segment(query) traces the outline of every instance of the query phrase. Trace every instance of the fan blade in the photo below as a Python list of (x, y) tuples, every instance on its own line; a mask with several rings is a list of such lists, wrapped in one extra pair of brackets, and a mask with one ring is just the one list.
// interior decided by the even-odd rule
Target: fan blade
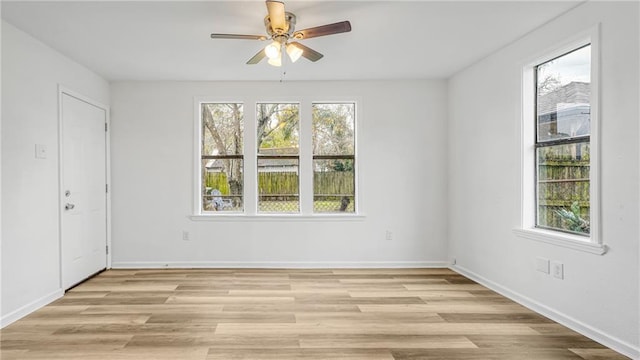
[(315, 62), (321, 59), (324, 55), (308, 47), (303, 45), (298, 42), (294, 42), (290, 44), (292, 44), (298, 47), (303, 50), (302, 56), (308, 59), (313, 62)]
[(350, 32), (351, 30), (351, 25), (349, 21), (340, 22), (326, 25), (296, 31), (293, 35), (294, 38), (299, 40), (304, 39), (335, 34), (339, 33)]
[(267, 0), (266, 4), (271, 25), (272, 30), (277, 33), (279, 28), (283, 32), (287, 31), (286, 27), (285, 10), (284, 3), (280, 1)]
[(211, 36), (212, 39), (237, 39), (256, 40), (260, 40), (262, 41), (267, 39), (267, 37), (266, 36), (258, 35), (251, 35), (229, 34), (224, 34), (212, 33)]
[(259, 63), (262, 59), (266, 57), (266, 54), (263, 48), (258, 53), (253, 56), (247, 63), (248, 64), (255, 64)]

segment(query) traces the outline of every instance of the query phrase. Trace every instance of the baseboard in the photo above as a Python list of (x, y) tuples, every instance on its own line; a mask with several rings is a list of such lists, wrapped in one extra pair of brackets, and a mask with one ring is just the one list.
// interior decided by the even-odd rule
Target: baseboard
[(112, 269), (148, 269), (171, 268), (287, 268), (294, 269), (298, 268), (302, 269), (311, 268), (413, 268), (445, 268), (449, 266), (449, 261), (369, 261), (359, 262), (323, 261), (293, 262), (285, 261), (279, 262), (259, 261), (255, 262), (247, 261), (189, 261), (183, 262), (179, 261), (165, 262), (147, 262), (143, 261), (135, 262), (121, 262), (116, 261), (112, 262)]
[(607, 334), (582, 322), (536, 301), (511, 290), (486, 278), (458, 265), (450, 265), (451, 269), (512, 300), (565, 326), (590, 338), (620, 353), (633, 359), (640, 359), (640, 347), (634, 345)]
[(3, 328), (20, 319), (39, 309), (60, 298), (64, 295), (64, 291), (61, 289), (57, 290), (21, 307), (14, 311), (4, 316), (0, 320), (0, 328)]

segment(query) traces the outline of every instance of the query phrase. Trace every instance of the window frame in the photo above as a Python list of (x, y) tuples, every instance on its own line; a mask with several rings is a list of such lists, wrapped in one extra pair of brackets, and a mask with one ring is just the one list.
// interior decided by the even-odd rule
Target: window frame
[[(355, 221), (363, 221), (367, 216), (362, 210), (362, 202), (359, 195), (359, 175), (362, 168), (360, 161), (355, 165), (355, 211), (351, 213), (313, 213), (312, 107), (312, 103), (354, 103), (356, 116), (354, 127), (356, 139), (359, 137), (362, 113), (361, 107), (362, 101), (359, 97), (350, 97), (296, 96), (267, 96), (244, 95), (240, 96), (194, 96), (193, 168), (192, 211), (188, 218), (194, 221)], [(201, 107), (203, 103), (242, 103), (244, 108), (243, 155), (244, 168), (243, 177), (243, 191), (244, 205), (243, 212), (204, 212), (201, 205), (200, 193), (201, 183), (201, 144), (202, 118)], [(296, 213), (282, 213), (258, 212), (258, 180), (257, 165), (258, 157), (257, 140), (257, 107), (258, 103), (299, 103), (300, 118), (299, 131), (299, 187), (300, 211)], [(361, 141), (356, 140), (354, 155), (358, 160), (358, 148)]]
[[(548, 140), (540, 140), (540, 129), (538, 108), (539, 102), (538, 89), (539, 73), (538, 68), (545, 64), (561, 58), (572, 53), (591, 46), (590, 40), (588, 43), (567, 52), (551, 58), (534, 66), (534, 129), (534, 161), (534, 172), (535, 180), (534, 193), (535, 205), (535, 220), (534, 227), (540, 229), (578, 235), (586, 238), (590, 237), (590, 233), (586, 234), (574, 232), (567, 230), (555, 228), (548, 226), (540, 225), (540, 218), (539, 193), (540, 191), (539, 166), (537, 151), (543, 148), (565, 145), (585, 143), (591, 144), (591, 130), (588, 135), (563, 137), (558, 139)], [(591, 173), (589, 176), (589, 182), (591, 185)], [(590, 76), (592, 73), (590, 65)], [(589, 204), (591, 211), (591, 200)], [(590, 87), (592, 90), (592, 84), (590, 83)]]
[[(254, 201), (256, 202), (256, 215), (296, 215), (302, 213), (301, 176), (302, 171), (301, 162), (302, 162), (301, 153), (302, 131), (301, 133), (302, 119), (302, 107), (300, 101), (258, 101), (254, 103), (256, 112), (253, 121), (256, 126), (255, 130), (256, 142), (256, 147), (255, 151), (256, 161), (254, 162), (256, 174), (255, 176), (256, 194)], [(260, 148), (257, 147), (257, 135), (258, 106), (261, 104), (284, 105), (296, 105), (298, 112), (298, 151), (297, 155), (272, 155), (260, 154)], [(285, 211), (281, 212), (269, 211), (260, 211), (260, 196), (259, 181), (258, 179), (260, 175), (259, 168), (259, 164), (260, 160), (270, 160), (297, 160), (298, 164), (298, 192), (297, 196), (298, 200), (298, 211)]]
[[(514, 233), (521, 237), (554, 245), (600, 255), (606, 253), (607, 248), (602, 241), (600, 226), (601, 215), (600, 204), (600, 148), (599, 144), (600, 112), (599, 100), (600, 86), (599, 76), (600, 70), (600, 57), (599, 24), (573, 37), (544, 51), (527, 62), (522, 66), (521, 91), (521, 220), (520, 227), (514, 229)], [(590, 234), (581, 235), (554, 229), (537, 227), (537, 162), (536, 157), (537, 143), (537, 87), (536, 70), (537, 66), (572, 52), (587, 45), (591, 45), (591, 84), (590, 105), (591, 111), (589, 144), (590, 142)], [(584, 137), (568, 138), (569, 142), (584, 141)], [(551, 145), (557, 141), (547, 141), (544, 145)]]
[[(196, 154), (194, 157), (196, 161), (194, 168), (195, 174), (193, 214), (209, 216), (210, 215), (233, 215), (242, 214), (246, 208), (246, 198), (244, 190), (242, 195), (243, 211), (225, 211), (221, 212), (205, 210), (202, 205), (202, 198), (203, 194), (201, 193), (202, 185), (202, 160), (207, 159), (238, 159), (242, 160), (243, 176), (243, 187), (245, 182), (244, 178), (246, 171), (246, 166), (245, 145), (246, 137), (244, 133), (247, 129), (244, 129), (246, 121), (243, 101), (231, 100), (227, 101), (221, 100), (211, 100), (202, 98), (195, 101), (195, 113), (197, 118), (195, 123), (194, 146)], [(243, 154), (219, 155), (203, 155), (202, 152), (203, 131), (202, 112), (204, 104), (231, 104), (229, 103), (242, 104), (243, 106)]]
[[(357, 101), (311, 101), (311, 107), (312, 109), (310, 114), (311, 137), (313, 137), (313, 105), (318, 104), (353, 104), (354, 129), (353, 142), (354, 150), (352, 155), (317, 155), (313, 153), (313, 142), (311, 145), (311, 163), (313, 168), (315, 160), (345, 159), (349, 159), (353, 161), (354, 175), (354, 212), (316, 212), (314, 206), (312, 206), (312, 214), (322, 215), (343, 214), (358, 214), (359, 195), (358, 192), (358, 181), (359, 165), (357, 159), (357, 153), (359, 137), (358, 134), (358, 115), (359, 107)], [(312, 205), (316, 195), (315, 193), (314, 186), (312, 186)], [(312, 168), (312, 177), (314, 176)]]

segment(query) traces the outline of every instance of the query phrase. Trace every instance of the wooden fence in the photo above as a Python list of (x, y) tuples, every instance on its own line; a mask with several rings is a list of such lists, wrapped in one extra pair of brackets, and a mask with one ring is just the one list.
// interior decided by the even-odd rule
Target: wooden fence
[(538, 221), (539, 225), (555, 228), (567, 229), (562, 217), (557, 213), (561, 209), (569, 210), (574, 203), (578, 204), (580, 217), (588, 221), (590, 217), (590, 186), (589, 177), (590, 171), (589, 148), (588, 144), (573, 144), (555, 147), (538, 156)]
[[(314, 193), (321, 195), (353, 195), (355, 189), (354, 172), (334, 172), (318, 172), (314, 173)], [(297, 173), (291, 172), (263, 172), (258, 174), (258, 184), (261, 194), (268, 195), (289, 195), (298, 194), (299, 190), (299, 178)], [(207, 173), (205, 183), (207, 188), (220, 190), (222, 195), (229, 195), (230, 191), (225, 172), (212, 172)]]

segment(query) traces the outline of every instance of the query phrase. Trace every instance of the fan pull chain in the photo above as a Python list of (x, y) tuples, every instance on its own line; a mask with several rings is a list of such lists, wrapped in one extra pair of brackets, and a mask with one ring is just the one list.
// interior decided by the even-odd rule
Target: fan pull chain
[(280, 75), (280, 83), (284, 83), (285, 77), (287, 73), (287, 68), (289, 63), (288, 59), (289, 60), (285, 55), (286, 54), (282, 54), (282, 65)]

